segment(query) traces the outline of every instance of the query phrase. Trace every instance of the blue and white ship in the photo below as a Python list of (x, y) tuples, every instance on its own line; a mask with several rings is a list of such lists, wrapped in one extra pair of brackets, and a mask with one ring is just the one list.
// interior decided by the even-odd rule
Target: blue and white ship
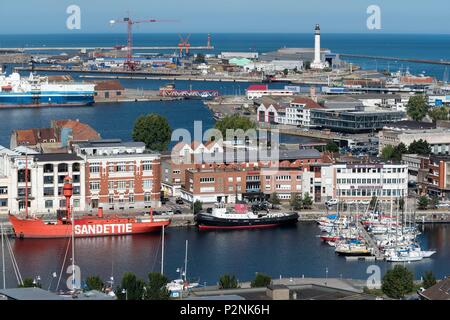
[(22, 107), (40, 107), (63, 106), (79, 106), (90, 105), (94, 103), (95, 84), (79, 83), (72, 82), (64, 83), (49, 83), (48, 78), (44, 76), (39, 76), (32, 73), (28, 78), (22, 78), (19, 73), (13, 73), (7, 77), (5, 73), (0, 73), (0, 108), (11, 107), (9, 108)]

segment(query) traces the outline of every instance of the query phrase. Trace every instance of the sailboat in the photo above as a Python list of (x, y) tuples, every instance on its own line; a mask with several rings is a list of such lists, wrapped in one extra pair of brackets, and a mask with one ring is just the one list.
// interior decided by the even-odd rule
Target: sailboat
[(188, 247), (188, 240), (186, 240), (185, 248), (185, 252), (184, 269), (178, 268), (177, 271), (180, 275), (179, 279), (172, 280), (171, 282), (166, 285), (166, 287), (170, 293), (172, 297), (178, 297), (181, 292), (183, 291), (187, 291), (191, 289), (199, 286), (199, 282), (189, 282), (187, 277)]

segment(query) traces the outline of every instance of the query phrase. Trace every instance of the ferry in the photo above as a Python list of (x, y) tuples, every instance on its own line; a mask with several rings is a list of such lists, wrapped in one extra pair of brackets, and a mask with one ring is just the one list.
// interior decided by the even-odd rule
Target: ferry
[(226, 207), (222, 204), (219, 204), (209, 212), (199, 213), (194, 217), (197, 225), (200, 230), (225, 229), (242, 229), (265, 228), (296, 224), (298, 221), (299, 215), (295, 212), (287, 212), (273, 213), (267, 212), (261, 213), (248, 210), (248, 206), (245, 204), (235, 204), (234, 208)]
[(68, 238), (73, 236), (77, 238), (86, 237), (113, 236), (148, 233), (158, 231), (171, 223), (171, 219), (155, 219), (151, 210), (148, 216), (144, 215), (139, 217), (121, 217), (117, 215), (109, 216), (103, 216), (103, 210), (99, 208), (97, 216), (89, 216), (77, 217), (71, 216), (70, 209), (70, 199), (72, 196), (73, 189), (70, 177), (66, 177), (64, 181), (63, 192), (67, 205), (65, 211), (58, 215), (56, 219), (51, 221), (35, 217), (20, 217), (10, 214), (9, 219), (13, 227), (15, 236), (19, 238)]
[(94, 101), (95, 89), (95, 84), (70, 82), (66, 83), (49, 83), (48, 78), (31, 73), (28, 78), (24, 78), (18, 73), (14, 72), (8, 76), (0, 71), (0, 108), (33, 107), (73, 106), (93, 105)]

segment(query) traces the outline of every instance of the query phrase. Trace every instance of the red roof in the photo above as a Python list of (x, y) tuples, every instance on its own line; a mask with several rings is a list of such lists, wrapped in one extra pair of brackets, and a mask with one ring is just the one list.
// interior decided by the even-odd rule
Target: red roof
[(247, 89), (247, 91), (263, 91), (268, 90), (268, 86), (266, 85), (250, 85)]
[(314, 109), (323, 108), (323, 107), (311, 99), (303, 97), (297, 97), (299, 98), (295, 98), (291, 103), (298, 104), (304, 104), (306, 108), (310, 109)]

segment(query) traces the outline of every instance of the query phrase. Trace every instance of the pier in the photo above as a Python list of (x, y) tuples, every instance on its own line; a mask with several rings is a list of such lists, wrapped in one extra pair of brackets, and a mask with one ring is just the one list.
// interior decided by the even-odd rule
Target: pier
[[(19, 52), (36, 51), (70, 51), (93, 50), (115, 50), (115, 47), (51, 47), (44, 46), (40, 47), (26, 47), (18, 48), (20, 47), (12, 48), (0, 48), (0, 52), (11, 52), (15, 53)], [(179, 46), (139, 46), (131, 48), (134, 50), (179, 50)], [(214, 46), (190, 46), (188, 50), (214, 50)]]
[(403, 62), (419, 63), (424, 64), (449, 65), (450, 65), (450, 61), (438, 60), (419, 59), (405, 58), (394, 57), (380, 56), (363, 55), (357, 54), (338, 54), (342, 57), (355, 58), (365, 59), (382, 60), (398, 61)]
[(366, 243), (369, 247), (371, 252), (374, 256), (376, 260), (384, 260), (384, 256), (373, 239), (366, 230), (361, 222), (360, 223), (359, 221), (357, 226), (360, 233), (366, 242)]

